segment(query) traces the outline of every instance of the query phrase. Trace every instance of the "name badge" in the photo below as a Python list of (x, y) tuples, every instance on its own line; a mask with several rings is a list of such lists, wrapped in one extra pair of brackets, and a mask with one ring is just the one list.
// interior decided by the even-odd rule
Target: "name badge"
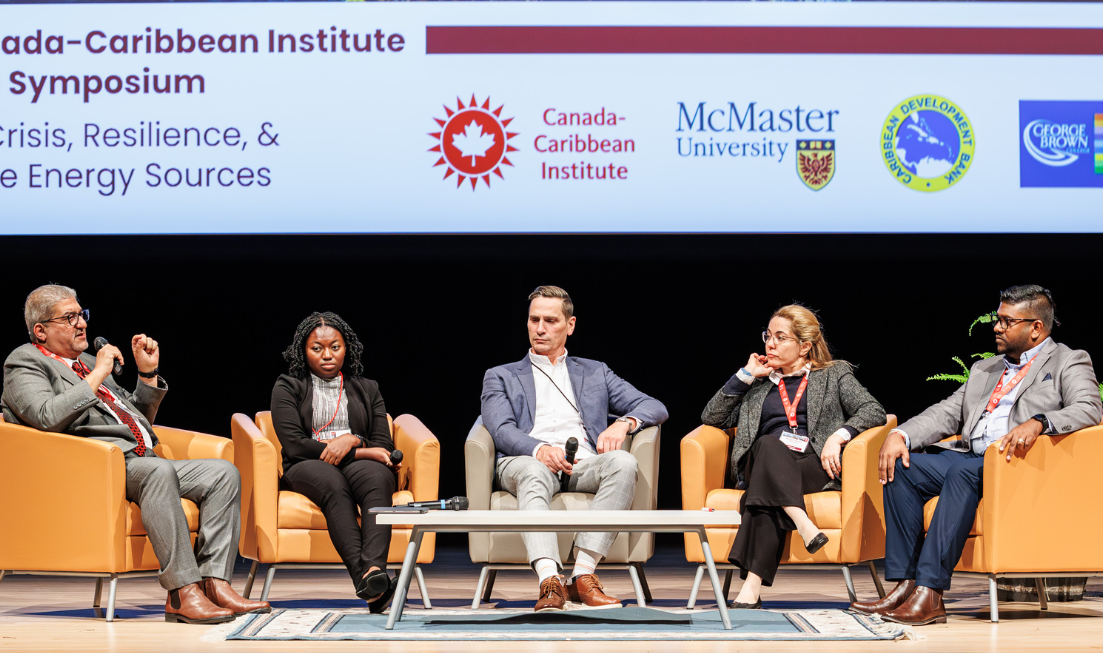
[(779, 437), (782, 443), (786, 445), (789, 449), (802, 454), (807, 448), (810, 441), (808, 437), (782, 431)]
[(324, 431), (317, 433), (315, 437), (318, 441), (328, 441), (345, 434), (351, 433), (351, 429), (344, 429), (346, 430)]

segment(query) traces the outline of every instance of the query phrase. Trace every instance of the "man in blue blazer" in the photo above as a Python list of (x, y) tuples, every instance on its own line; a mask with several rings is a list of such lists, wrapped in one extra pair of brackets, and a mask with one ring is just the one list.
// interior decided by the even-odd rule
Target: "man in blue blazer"
[[(529, 297), (528, 331), (531, 349), (521, 361), (489, 369), (484, 376), (481, 403), (482, 420), (495, 442), (497, 452), (496, 485), (516, 496), (521, 510), (549, 510), (553, 495), (560, 490), (560, 472), (569, 475), (568, 491), (594, 493), (593, 510), (627, 510), (633, 501), (637, 474), (636, 458), (621, 448), (626, 436), (667, 420), (667, 408), (617, 376), (602, 362), (568, 356), (564, 343), (576, 326), (573, 303), (565, 290), (554, 286), (539, 286)], [(578, 533), (574, 544), (578, 548), (574, 570), (565, 586), (559, 575), (561, 558), (555, 533), (524, 533), (523, 537), (530, 560), (540, 580), (540, 595), (535, 611), (563, 610), (568, 600), (592, 608), (620, 607), (619, 601), (604, 594), (595, 569), (614, 541), (615, 533)], [(573, 437), (579, 443), (573, 464), (566, 459), (566, 442)], [(618, 417), (609, 425), (610, 415)]]

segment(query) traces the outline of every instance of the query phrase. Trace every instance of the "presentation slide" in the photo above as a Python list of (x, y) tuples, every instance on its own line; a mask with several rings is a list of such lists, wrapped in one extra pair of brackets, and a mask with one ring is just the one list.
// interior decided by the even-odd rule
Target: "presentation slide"
[(0, 234), (351, 233), (942, 232), (1098, 232), (1103, 230), (1103, 4), (994, 3), (430, 3), (192, 3), (5, 6), (0, 16)]

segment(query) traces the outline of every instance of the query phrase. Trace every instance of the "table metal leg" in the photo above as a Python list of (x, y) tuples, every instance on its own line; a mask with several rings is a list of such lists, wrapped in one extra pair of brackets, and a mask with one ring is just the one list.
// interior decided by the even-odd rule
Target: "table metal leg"
[(432, 604), (429, 595), (428, 590), (421, 567), (419, 565), (415, 565), (414, 570), (416, 580), (419, 586), (419, 591), (421, 595), (424, 609), (432, 609)]
[(706, 564), (718, 606), (723, 625), (725, 630), (732, 630), (726, 599), (722, 592), (722, 589), (704, 526), (699, 531), (700, 540)]
[(694, 580), (688, 602), (687, 603), (687, 609), (693, 609), (697, 598), (698, 594), (705, 570), (705, 566), (702, 564), (697, 567)]
[(488, 566), (484, 565), (481, 569), (479, 578), (475, 590), (471, 608), (473, 610), (480, 608), (480, 598), (482, 597), (484, 588), (486, 585), (490, 571)]
[(653, 602), (653, 598), (650, 591), (645, 571), (644, 572), (643, 563), (633, 563), (638, 573), (643, 590), (645, 600), (649, 603)]
[(636, 567), (633, 565), (629, 565), (628, 569), (635, 593), (638, 607), (646, 607), (647, 603)]
[(412, 529), (401, 571), (395, 596), (392, 601), (386, 630), (393, 630), (394, 625), (401, 617), (409, 587), (413, 574), (413, 568), (416, 562), (423, 534), (422, 530), (415, 525)]
[(490, 569), (485, 585), (482, 591), (482, 602), (489, 603), (492, 597), (492, 593), (495, 583), (497, 570), (493, 569)]

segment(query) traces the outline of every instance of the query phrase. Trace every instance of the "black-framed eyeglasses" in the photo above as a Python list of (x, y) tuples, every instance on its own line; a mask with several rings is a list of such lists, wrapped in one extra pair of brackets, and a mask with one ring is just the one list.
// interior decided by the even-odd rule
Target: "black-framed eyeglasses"
[(1005, 316), (999, 316), (996, 312), (992, 312), (990, 315), (993, 322), (995, 322), (1001, 329), (1005, 331), (1019, 322), (1032, 322), (1040, 319), (1038, 318), (1013, 318)]
[(772, 334), (768, 331), (763, 331), (762, 336), (763, 342), (767, 344), (772, 339), (776, 342), (777, 346), (781, 346), (785, 343), (791, 340), (795, 340), (796, 339), (782, 334)]
[(67, 321), (70, 326), (76, 326), (80, 318), (83, 318), (86, 323), (89, 321), (90, 313), (90, 309), (84, 309), (80, 311), (72, 313), (67, 313), (63, 315), (45, 320), (41, 323), (45, 323), (63, 320)]

